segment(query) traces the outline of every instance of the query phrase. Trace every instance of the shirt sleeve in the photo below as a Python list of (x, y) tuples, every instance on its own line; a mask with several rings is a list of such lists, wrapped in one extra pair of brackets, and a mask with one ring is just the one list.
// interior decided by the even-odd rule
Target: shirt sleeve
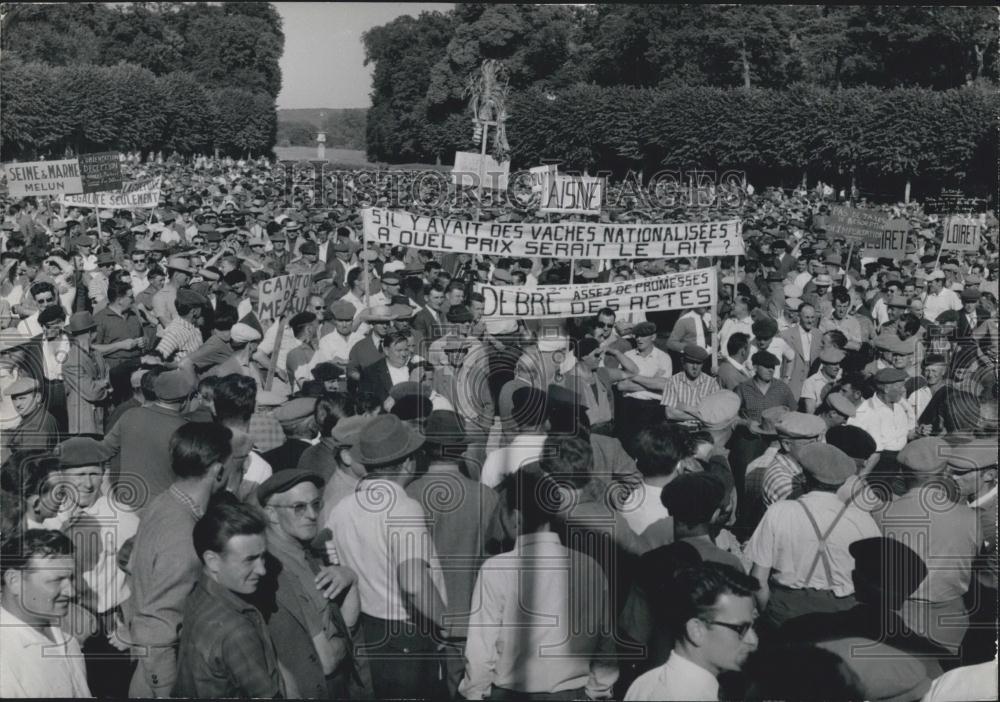
[(463, 698), (472, 700), (485, 699), (491, 690), (496, 673), (497, 653), (497, 645), (503, 619), (504, 606), (503, 589), (494, 580), (501, 577), (504, 571), (492, 571), (484, 565), (477, 578), (473, 593), (470, 619), (465, 652), (465, 674), (457, 689)]
[(744, 551), (747, 558), (753, 563), (765, 568), (772, 568), (775, 561), (775, 551), (776, 547), (775, 538), (775, 531), (772, 524), (775, 512), (774, 508), (769, 508), (747, 543)]
[(132, 645), (138, 647), (147, 683), (153, 688), (172, 689), (177, 677), (177, 645), (184, 604), (197, 583), (200, 567), (196, 558), (194, 562), (178, 553), (161, 553), (152, 564), (152, 572), (148, 574), (148, 589), (145, 600), (135, 614), (131, 624)]

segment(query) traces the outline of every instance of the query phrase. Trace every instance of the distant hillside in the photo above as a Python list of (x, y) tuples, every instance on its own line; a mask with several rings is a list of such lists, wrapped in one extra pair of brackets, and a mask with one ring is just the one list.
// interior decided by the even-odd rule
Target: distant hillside
[(332, 148), (364, 150), (366, 146), (365, 129), (367, 108), (345, 108), (341, 109), (319, 108), (307, 108), (303, 109), (278, 109), (278, 128), (277, 145), (282, 146), (311, 146), (315, 144), (315, 132), (322, 130), (327, 134), (327, 145)]

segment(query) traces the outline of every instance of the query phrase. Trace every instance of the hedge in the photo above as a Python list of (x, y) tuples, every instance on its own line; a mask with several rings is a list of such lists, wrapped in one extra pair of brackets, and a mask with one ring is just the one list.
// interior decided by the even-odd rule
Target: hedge
[(0, 105), (0, 145), (3, 160), (63, 156), (68, 150), (77, 153), (105, 150), (176, 151), (182, 154), (201, 153), (218, 148), (221, 153), (235, 156), (267, 154), (276, 142), (276, 112), (274, 100), (268, 93), (237, 88), (203, 89), (199, 80), (186, 73), (170, 73), (160, 76), (134, 64), (123, 63), (113, 66), (77, 65), (64, 67), (6, 61), (0, 64)]

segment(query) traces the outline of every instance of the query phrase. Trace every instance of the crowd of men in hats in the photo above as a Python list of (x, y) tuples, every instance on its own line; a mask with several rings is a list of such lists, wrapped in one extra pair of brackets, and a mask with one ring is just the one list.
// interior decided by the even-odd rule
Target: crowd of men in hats
[[(363, 243), (357, 206), (312, 204), (309, 179), (286, 181), (259, 162), (127, 164), (130, 174), (164, 176), (164, 206), (145, 215), (54, 206), (45, 199), (5, 199), (0, 258), (0, 415), (3, 507), (0, 528), (0, 695), (7, 697), (221, 697), (710, 700), (726, 699), (953, 700), (996, 698), (998, 330), (996, 221), (990, 218), (980, 252), (940, 255), (940, 221), (914, 205), (874, 206), (911, 222), (911, 248), (902, 260), (872, 258), (826, 233), (829, 202), (821, 194), (772, 190), (708, 208), (633, 209), (601, 215), (604, 221), (689, 221), (740, 216), (748, 255), (721, 261), (719, 308), (649, 312), (603, 309), (592, 317), (552, 321), (488, 317), (473, 282), (530, 286), (638, 278), (710, 264), (686, 259), (576, 262), (573, 282), (566, 261), (446, 254)], [(259, 323), (259, 282), (288, 272), (311, 275), (309, 306), (279, 323)], [(477, 216), (506, 221), (534, 220), (534, 212), (491, 201)], [(411, 211), (469, 218), (471, 211), (406, 202)]]

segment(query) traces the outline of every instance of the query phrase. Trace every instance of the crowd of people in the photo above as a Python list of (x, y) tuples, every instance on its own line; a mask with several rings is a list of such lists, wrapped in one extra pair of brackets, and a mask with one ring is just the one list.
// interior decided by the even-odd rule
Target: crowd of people
[[(128, 160), (127, 177), (163, 176), (161, 205), (153, 210), (90, 210), (40, 198), (4, 198), (0, 240), (0, 450), (3, 506), (0, 512), (0, 697), (223, 697), (706, 700), (741, 699), (935, 701), (996, 698), (997, 576), (998, 289), (997, 220), (987, 213), (979, 252), (941, 251), (941, 218), (913, 203), (853, 205), (881, 209), (910, 224), (904, 258), (874, 258), (827, 231), (833, 191), (750, 190), (708, 202), (641, 203), (612, 184), (619, 206), (595, 219), (612, 222), (670, 222), (741, 217), (747, 254), (738, 258), (566, 261), (435, 252), (366, 242), (358, 204), (318, 198), (313, 174), (292, 175), (263, 162)], [(645, 312), (606, 308), (589, 317), (539, 320), (485, 315), (480, 284), (534, 286), (628, 280), (709, 266), (719, 271), (719, 307)], [(416, 175), (384, 185), (358, 172), (347, 190), (370, 189), (371, 204), (465, 220), (542, 221), (546, 215), (498, 197), (477, 207), (427, 202)], [(266, 319), (258, 305), (261, 281), (291, 273), (311, 276), (308, 304), (279, 320)]]

